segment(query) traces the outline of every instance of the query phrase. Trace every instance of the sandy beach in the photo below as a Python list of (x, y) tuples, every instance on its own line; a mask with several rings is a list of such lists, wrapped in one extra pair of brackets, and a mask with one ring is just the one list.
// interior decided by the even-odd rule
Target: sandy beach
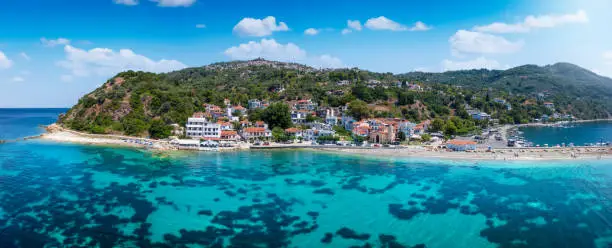
[[(484, 149), (466, 152), (454, 152), (431, 146), (402, 146), (395, 148), (375, 148), (331, 146), (321, 146), (311, 147), (304, 145), (272, 145), (269, 149), (306, 149), (343, 154), (352, 154), (362, 156), (371, 156), (397, 158), (427, 158), (461, 160), (498, 160), (502, 161), (523, 160), (566, 160), (581, 159), (585, 160), (612, 159), (612, 147), (555, 147), (545, 148), (541, 147), (521, 148), (496, 148), (489, 152)], [(161, 151), (177, 150), (175, 146), (166, 141), (154, 140), (124, 136), (87, 134), (65, 129), (53, 124), (46, 128), (48, 132), (37, 137), (43, 140), (105, 146), (120, 146), (138, 148), (144, 148)], [(250, 149), (250, 144), (245, 143), (234, 148), (220, 148), (219, 151), (242, 149)], [(504, 132), (513, 126), (505, 126), (501, 128)]]

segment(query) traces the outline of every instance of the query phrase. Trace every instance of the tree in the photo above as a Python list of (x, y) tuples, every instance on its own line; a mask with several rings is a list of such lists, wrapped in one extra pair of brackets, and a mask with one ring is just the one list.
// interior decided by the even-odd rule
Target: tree
[(122, 122), (125, 133), (129, 135), (138, 135), (140, 134), (144, 131), (148, 129), (147, 125), (143, 120), (134, 118), (124, 118)]
[(437, 132), (443, 130), (445, 124), (443, 120), (439, 118), (435, 118), (432, 122), (429, 128), (429, 130), (433, 132)]
[(270, 128), (274, 129), (275, 127), (279, 127), (283, 129), (288, 128), (292, 126), (291, 115), (290, 110), (288, 105), (278, 102), (280, 103), (274, 103), (265, 109), (262, 115), (262, 120), (268, 124)]
[(445, 126), (444, 128), (444, 132), (445, 136), (449, 136), (449, 137), (456, 134), (457, 132), (457, 128), (454, 122), (452, 121), (448, 121)]
[(432, 138), (430, 134), (423, 134), (422, 136), (421, 134), (421, 139), (423, 142), (427, 142), (431, 140), (431, 138)]
[(407, 137), (406, 138), (406, 134), (402, 131), (400, 131), (397, 136), (399, 137), (397, 138), (401, 141), (405, 141)]
[(290, 138), (281, 127), (276, 127), (272, 129), (272, 133), (273, 139), (277, 142), (283, 142), (289, 140)]
[(263, 112), (265, 112), (261, 109), (250, 109), (248, 112), (248, 117), (249, 121), (258, 121), (262, 120)]
[(348, 110), (350, 115), (354, 118), (358, 120), (365, 119), (363, 118), (368, 118), (370, 115), (370, 111), (367, 104), (363, 101), (359, 100), (356, 100), (349, 103)]
[(169, 137), (171, 134), (173, 129), (171, 126), (167, 125), (161, 120), (153, 120), (150, 127), (149, 128), (149, 134), (151, 138), (156, 139), (163, 139)]

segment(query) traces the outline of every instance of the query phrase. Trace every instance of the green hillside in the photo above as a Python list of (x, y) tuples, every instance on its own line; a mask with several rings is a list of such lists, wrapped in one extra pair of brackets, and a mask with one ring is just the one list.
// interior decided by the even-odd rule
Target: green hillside
[[(543, 67), (527, 65), (505, 70), (476, 70), (435, 73), (414, 72), (405, 74), (377, 73), (356, 69), (322, 70), (298, 64), (259, 60), (219, 63), (162, 74), (129, 71), (120, 73), (92, 92), (84, 96), (59, 121), (68, 128), (96, 133), (113, 133), (146, 136), (165, 129), (171, 123), (184, 124), (187, 118), (195, 112), (204, 110), (203, 104), (208, 103), (222, 106), (224, 98), (230, 99), (232, 103), (247, 106), (248, 99), (266, 99), (272, 101), (284, 101), (302, 99), (312, 99), (322, 106), (338, 107), (356, 101), (363, 101), (369, 104), (364, 116), (377, 117), (398, 117), (417, 121), (434, 118), (447, 118), (453, 115), (466, 119), (465, 105), (487, 112), (502, 123), (515, 123), (526, 122), (545, 114), (554, 114), (551, 110), (542, 106), (543, 101), (554, 102), (557, 113), (570, 114), (581, 119), (608, 118), (612, 109), (612, 80), (595, 74), (572, 64), (562, 63)], [(510, 111), (506, 105), (494, 102), (495, 98), (505, 99), (512, 106)], [(421, 86), (422, 91), (411, 89), (404, 83), (397, 84), (398, 81)], [(346, 79), (348, 84), (337, 83)]]

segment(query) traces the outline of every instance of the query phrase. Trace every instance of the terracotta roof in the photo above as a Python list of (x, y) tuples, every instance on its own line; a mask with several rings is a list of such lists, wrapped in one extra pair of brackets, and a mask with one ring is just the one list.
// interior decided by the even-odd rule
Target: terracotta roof
[(248, 127), (250, 128), (246, 128), (245, 127), (244, 132), (250, 133), (259, 132), (264, 132), (266, 131), (265, 128), (259, 127)]
[(237, 135), (237, 131), (229, 130), (224, 130), (222, 131), (221, 132), (221, 136), (230, 136)]
[(234, 109), (237, 110), (244, 110), (245, 108), (239, 105), (237, 106), (235, 106)]
[(447, 142), (447, 144), (458, 145), (475, 145), (478, 143), (474, 141), (464, 140), (451, 140)]
[(296, 128), (289, 128), (285, 130), (287, 133), (296, 133), (300, 131), (300, 129)]

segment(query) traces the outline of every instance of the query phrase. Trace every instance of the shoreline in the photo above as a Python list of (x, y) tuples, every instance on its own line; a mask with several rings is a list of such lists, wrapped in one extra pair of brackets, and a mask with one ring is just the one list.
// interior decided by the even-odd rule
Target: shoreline
[[(340, 154), (349, 154), (361, 156), (372, 156), (384, 158), (402, 158), (456, 160), (467, 160), (480, 161), (484, 160), (499, 161), (533, 161), (556, 160), (595, 160), (612, 159), (612, 147), (528, 147), (518, 148), (514, 147), (496, 148), (491, 151), (479, 150), (468, 152), (454, 152), (429, 146), (405, 146), (394, 148), (378, 148), (331, 146), (285, 145), (276, 145), (256, 147), (246, 143), (237, 147), (225, 148), (219, 148), (218, 152), (230, 151), (299, 149)], [(168, 141), (155, 140), (116, 135), (109, 135), (87, 134), (62, 128), (56, 125), (46, 127), (47, 132), (38, 136), (25, 138), (24, 140), (36, 138), (53, 142), (74, 143), (87, 145), (134, 148), (159, 152), (173, 151), (190, 152), (201, 152), (197, 150), (179, 150)], [(507, 125), (499, 128), (504, 132), (517, 125)], [(126, 140), (141, 140), (141, 143), (126, 142)]]

